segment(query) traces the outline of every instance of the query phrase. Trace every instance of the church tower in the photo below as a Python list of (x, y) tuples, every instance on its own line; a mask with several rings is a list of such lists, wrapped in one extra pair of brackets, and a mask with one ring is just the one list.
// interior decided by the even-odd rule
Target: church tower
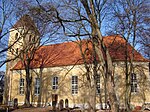
[(33, 21), (29, 15), (23, 15), (10, 30), (10, 32), (8, 44), (9, 50), (8, 48), (7, 55), (7, 60), (9, 60), (9, 61), (6, 65), (6, 75), (5, 82), (4, 99), (4, 103), (7, 104), (8, 104), (10, 100), (11, 102), (11, 98), (10, 94), (11, 90), (11, 86), (9, 86), (11, 83), (11, 76), (12, 72), (11, 70), (17, 63), (21, 58), (20, 57), (23, 53), (30, 49), (32, 46), (37, 47), (40, 45), (40, 35)]

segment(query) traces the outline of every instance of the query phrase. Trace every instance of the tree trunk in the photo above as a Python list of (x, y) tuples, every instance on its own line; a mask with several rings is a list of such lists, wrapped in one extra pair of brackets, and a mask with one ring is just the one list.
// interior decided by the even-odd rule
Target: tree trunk
[(25, 69), (26, 73), (26, 85), (25, 98), (25, 104), (24, 105), (28, 107), (32, 106), (30, 104), (30, 94), (31, 86), (32, 78), (30, 76), (30, 70), (28, 65)]
[(40, 80), (40, 92), (38, 98), (38, 107), (42, 106), (41, 101), (42, 103), (42, 82), (43, 76), (42, 71), (43, 73), (43, 68), (40, 68), (40, 78), (39, 76)]
[(92, 112), (96, 112), (96, 96), (95, 89), (94, 85), (90, 87), (89, 90), (89, 97), (90, 95), (89, 100), (89, 107), (90, 105), (89, 111)]
[[(9, 100), (10, 100), (11, 98), (9, 99), (10, 96), (9, 96), (9, 91), (11, 90), (9, 89), (9, 80), (11, 80), (9, 79), (10, 77), (8, 74), (5, 75), (5, 82), (4, 82), (4, 94), (3, 94), (3, 103), (7, 105)], [(7, 71), (7, 70), (6, 70)], [(7, 73), (8, 73), (8, 72)]]
[[(96, 71), (97, 67), (97, 63), (98, 62), (94, 61), (96, 63), (93, 64), (94, 66), (92, 70), (93, 70), (93, 75), (90, 71), (90, 68), (87, 62), (86, 57), (84, 53), (85, 51), (82, 50), (82, 41), (80, 41), (79, 46), (80, 51), (82, 58), (84, 62), (84, 66), (86, 70), (86, 78), (88, 86), (88, 94), (89, 98), (87, 102), (89, 107), (89, 111), (91, 112), (95, 112), (96, 110), (96, 88), (95, 77), (97, 74), (97, 69)], [(93, 50), (94, 53), (96, 51)], [(95, 55), (93, 52), (93, 56)], [(96, 60), (96, 57), (95, 58)]]
[[(104, 69), (105, 74), (106, 73), (108, 81), (107, 86), (108, 84), (108, 92), (111, 106), (113, 107), (111, 108), (113, 112), (119, 112), (119, 105), (116, 95), (114, 88), (113, 75), (112, 73), (113, 69), (112, 61), (108, 50), (105, 46), (103, 41), (102, 37), (98, 24), (97, 20), (95, 16), (96, 15), (95, 13), (94, 4), (93, 0), (90, 0), (90, 7), (88, 4), (89, 2), (86, 0), (81, 0), (81, 2), (83, 5), (89, 18), (91, 24), (92, 34), (93, 44), (95, 44), (95, 50), (100, 62), (100, 63)], [(103, 50), (105, 55), (103, 55), (102, 49)], [(106, 56), (106, 62), (104, 57), (104, 56)]]

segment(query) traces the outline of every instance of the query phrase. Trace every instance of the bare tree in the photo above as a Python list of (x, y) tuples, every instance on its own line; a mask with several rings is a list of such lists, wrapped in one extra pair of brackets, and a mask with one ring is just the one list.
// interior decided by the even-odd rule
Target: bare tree
[(12, 45), (8, 46), (7, 45), (8, 37), (7, 37), (10, 31), (9, 30), (11, 26), (12, 21), (11, 21), (10, 17), (11, 18), (13, 12), (13, 8), (11, 4), (10, 2), (9, 4), (9, 0), (2, 0), (0, 3), (0, 15), (1, 13), (0, 22), (0, 58), (1, 56), (0, 63), (0, 67), (1, 67), (7, 62), (11, 60), (6, 60), (5, 58), (7, 57), (5, 56), (8, 49), (12, 46), (13, 46), (14, 42)]
[[(148, 33), (149, 26), (143, 22), (148, 18), (149, 6), (148, 8), (148, 1), (146, 0), (137, 1), (133, 0), (127, 0), (123, 1), (119, 0), (117, 0), (110, 4), (112, 7), (112, 13), (113, 15), (111, 21), (113, 20), (115, 22), (112, 22), (113, 29), (111, 30), (113, 33), (117, 33), (121, 35), (126, 41), (125, 54), (125, 69), (126, 67), (125, 74), (126, 89), (125, 94), (125, 106), (127, 109), (127, 111), (131, 111), (130, 103), (131, 99), (131, 91), (130, 84), (131, 80), (130, 79), (131, 75), (134, 71), (134, 62), (135, 48), (139, 42), (140, 39), (142, 43), (142, 41), (146, 33), (147, 31)], [(132, 47), (133, 46), (131, 55), (129, 54), (128, 43), (131, 43)], [(141, 33), (142, 32), (144, 33)]]
[[(15, 29), (18, 30), (19, 34), (19, 39), (20, 37), (22, 41), (18, 41), (21, 46), (21, 48), (17, 50), (17, 57), (18, 61), (21, 60), (20, 62), (21, 66), (25, 69), (26, 76), (25, 74), (26, 80), (25, 99), (25, 103), (24, 105), (28, 107), (31, 105), (30, 97), (31, 95), (32, 74), (30, 73), (30, 69), (32, 69), (32, 68), (31, 64), (34, 58), (34, 56), (38, 48), (39, 50), (40, 46), (48, 43), (57, 41), (57, 40), (56, 36), (55, 39), (53, 36), (59, 28), (58, 24), (55, 24), (52, 26), (51, 22), (53, 18), (53, 11), (50, 5), (46, 7), (49, 9), (49, 14), (44, 12), (42, 9), (41, 11), (39, 6), (33, 6), (30, 2), (31, 1), (25, 1), (23, 2), (18, 2), (17, 6), (18, 9), (15, 10), (17, 15), (20, 14), (21, 16), (21, 18), (14, 26)], [(14, 51), (12, 51), (13, 55), (15, 54)], [(21, 31), (19, 27), (23, 28), (21, 29)], [(35, 21), (36, 25), (34, 23)], [(24, 7), (23, 9), (21, 8)], [(25, 15), (28, 14), (30, 15)], [(16, 47), (15, 50), (16, 52)], [(33, 4), (35, 5), (35, 3)], [(32, 19), (33, 17), (33, 21)]]
[[(61, 2), (62, 4), (58, 7), (57, 8), (57, 4), (55, 8), (57, 21), (55, 21), (60, 23), (65, 34), (70, 37), (83, 36), (90, 36), (90, 37), (92, 41), (94, 50), (100, 61), (100, 63), (103, 69), (103, 73), (104, 73), (107, 80), (108, 91), (110, 102), (111, 100), (112, 110), (118, 112), (119, 110), (119, 105), (116, 96), (114, 88), (113, 76), (112, 72), (113, 68), (112, 67), (112, 63), (110, 55), (108, 50), (105, 46), (103, 42), (103, 39), (100, 30), (100, 28), (97, 16), (98, 15), (95, 15), (100, 13), (95, 13), (96, 11), (96, 7), (94, 3), (98, 1), (94, 1), (90, 0), (92, 1), (72, 1), (74, 2), (69, 1), (65, 1)], [(95, 111), (95, 99), (92, 99), (92, 97), (90, 98), (91, 102), (91, 111)], [(69, 10), (69, 8), (70, 8), (72, 12), (74, 12), (73, 15), (70, 13), (66, 13), (68, 14), (64, 16), (64, 14), (60, 12), (62, 11), (64, 6), (65, 8), (65, 12)], [(95, 90), (95, 82), (93, 86), (89, 81), (89, 87), (93, 87), (94, 87)], [(78, 32), (79, 30), (77, 29), (81, 28), (81, 32), (79, 34)], [(103, 51), (107, 59), (105, 60), (103, 53)], [(90, 31), (85, 27), (88, 26), (88, 28), (92, 31)], [(91, 90), (88, 90), (93, 92), (91, 88)], [(72, 15), (70, 17), (70, 14)], [(68, 9), (67, 7), (68, 5)], [(95, 94), (94, 92), (93, 94)], [(87, 76), (88, 78), (88, 75)]]
[[(6, 56), (8, 55), (6, 55), (9, 50), (16, 44), (19, 39), (19, 38), (11, 43), (11, 44), (8, 45), (9, 35), (7, 34), (11, 33), (12, 30), (9, 30), (14, 26), (12, 25), (15, 20), (15, 18), (12, 19), (12, 17), (14, 13), (14, 8), (15, 8), (12, 3), (12, 1), (8, 0), (1, 0), (0, 3), (0, 16), (1, 14), (0, 19), (0, 67), (1, 67), (7, 63), (14, 60), (18, 57), (17, 55), (12, 58), (7, 58)], [(9, 91), (8, 93), (9, 80), (6, 80), (10, 78), (9, 77), (6, 71), (5, 82), (4, 97), (4, 103), (7, 103), (8, 101), (8, 95)]]

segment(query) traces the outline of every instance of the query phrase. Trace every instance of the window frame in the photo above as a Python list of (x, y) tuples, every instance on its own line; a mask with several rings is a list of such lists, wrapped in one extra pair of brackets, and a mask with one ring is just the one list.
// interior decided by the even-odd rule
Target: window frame
[(32, 35), (30, 33), (29, 38), (29, 42), (33, 41), (32, 40)]
[(59, 80), (58, 76), (54, 76), (52, 79), (52, 90), (57, 90), (58, 88), (58, 80)]
[(16, 53), (18, 56), (19, 52), (19, 48), (16, 48)]
[(71, 82), (71, 91), (72, 95), (77, 95), (78, 93), (78, 76), (74, 75), (73, 77), (72, 75)]
[(16, 33), (15, 36), (15, 40), (17, 40), (18, 39), (18, 35), (20, 34)]
[(97, 74), (96, 77), (96, 94), (99, 95), (100, 95), (100, 74)]
[(40, 93), (40, 78), (35, 78), (34, 93), (37, 97)]
[(19, 93), (20, 95), (24, 95), (25, 91), (24, 92), (25, 79), (24, 78), (20, 78), (19, 83)]
[(137, 93), (138, 91), (138, 85), (137, 78), (137, 74), (133, 73), (131, 75), (131, 80), (130, 84), (131, 88), (131, 93)]

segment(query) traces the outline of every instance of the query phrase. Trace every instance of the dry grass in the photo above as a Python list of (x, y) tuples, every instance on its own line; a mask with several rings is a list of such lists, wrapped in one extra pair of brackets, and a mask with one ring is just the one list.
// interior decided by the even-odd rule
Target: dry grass
[(11, 112), (48, 112), (53, 108), (49, 107), (47, 107), (41, 108), (43, 107), (39, 108), (41, 107), (35, 107), (37, 108), (33, 107), (31, 108), (27, 108), (17, 109)]
[[(21, 108), (13, 110), (12, 112), (54, 112), (49, 110), (52, 110), (52, 107), (48, 106), (50, 107), (37, 107), (25, 108)], [(82, 112), (79, 110), (75, 110), (67, 111), (69, 110), (65, 110), (61, 111), (55, 111), (58, 112)], [(96, 112), (112, 112), (109, 110), (99, 110)], [(150, 112), (150, 111), (146, 110), (144, 111), (132, 111), (135, 112)], [(1, 111), (0, 109), (0, 112), (4, 112), (6, 111)], [(89, 110), (85, 111), (88, 112), (88, 111)]]
[[(29, 108), (17, 109), (11, 112), (51, 112), (49, 111), (53, 108), (49, 107), (44, 107), (46, 108)], [(112, 111), (106, 110), (107, 111), (103, 110), (100, 110), (96, 112), (110, 112)], [(150, 111), (144, 110), (146, 111), (133, 111), (136, 112), (150, 112)], [(77, 110), (72, 111), (74, 110), (70, 111), (71, 112), (82, 112)], [(63, 111), (55, 111), (58, 112), (69, 112), (65, 110)]]

